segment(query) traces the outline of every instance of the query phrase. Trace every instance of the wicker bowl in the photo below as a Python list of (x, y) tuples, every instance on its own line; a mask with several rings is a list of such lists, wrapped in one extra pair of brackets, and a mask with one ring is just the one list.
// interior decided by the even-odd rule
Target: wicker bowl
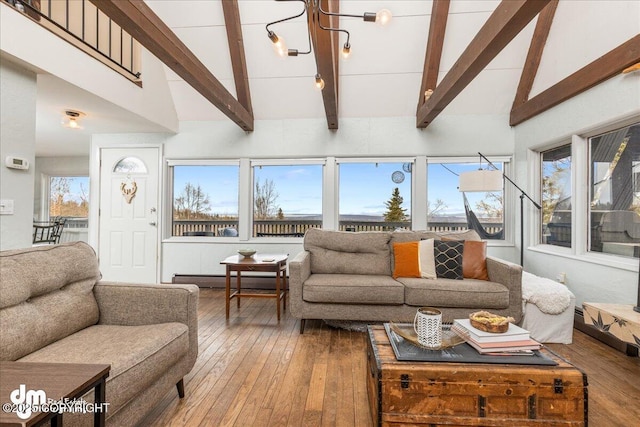
[(486, 311), (481, 311), (470, 314), (469, 317), (471, 326), (485, 332), (496, 333), (505, 333), (509, 328), (509, 323), (516, 320), (511, 317), (500, 316)]

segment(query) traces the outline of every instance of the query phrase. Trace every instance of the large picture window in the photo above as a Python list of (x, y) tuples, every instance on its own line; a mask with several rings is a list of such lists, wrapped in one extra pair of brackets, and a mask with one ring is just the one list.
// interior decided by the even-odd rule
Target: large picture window
[[(461, 162), (433, 160), (429, 159), (427, 177), (427, 216), (428, 228), (432, 230), (463, 230), (469, 228), (475, 229), (483, 239), (490, 239), (499, 240), (504, 239), (504, 218), (503, 197), (504, 191), (482, 192), (460, 192), (458, 188), (459, 182), (459, 175), (464, 172), (470, 172), (478, 169), (478, 162)], [(491, 161), (500, 171), (505, 167), (502, 161)]]
[(571, 176), (571, 145), (567, 144), (541, 153), (542, 177), (542, 243), (566, 247), (571, 247), (572, 222), (572, 199)]
[(345, 160), (339, 162), (339, 229), (345, 231), (392, 230), (399, 228), (411, 229), (412, 162), (382, 162), (368, 161), (356, 162)]
[(234, 237), (238, 236), (239, 165), (174, 165), (172, 169), (173, 182), (172, 225), (171, 236), (223, 236)]
[(593, 137), (589, 139), (590, 168), (589, 215), (590, 234), (589, 251), (608, 253), (631, 257), (640, 257), (640, 188), (638, 188), (638, 177), (640, 173), (640, 123)]
[(302, 237), (308, 228), (320, 228), (322, 224), (322, 183), (323, 165), (316, 163), (276, 164), (271, 164), (267, 162), (254, 162), (253, 167), (253, 237)]

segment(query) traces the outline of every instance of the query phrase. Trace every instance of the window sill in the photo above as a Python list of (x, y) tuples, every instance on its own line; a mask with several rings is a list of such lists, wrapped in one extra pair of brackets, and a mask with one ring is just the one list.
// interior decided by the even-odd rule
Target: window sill
[(577, 254), (568, 248), (555, 247), (551, 245), (538, 245), (527, 248), (531, 251), (548, 255), (556, 256), (578, 261), (610, 267), (630, 271), (638, 271), (639, 266), (639, 262), (637, 258), (629, 258), (610, 254), (589, 252), (587, 253)]

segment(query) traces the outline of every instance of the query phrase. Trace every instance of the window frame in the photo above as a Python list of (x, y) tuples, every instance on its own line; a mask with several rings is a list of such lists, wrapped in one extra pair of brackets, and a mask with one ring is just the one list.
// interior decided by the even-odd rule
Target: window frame
[(416, 174), (412, 172), (416, 170), (416, 157), (337, 157), (335, 160), (335, 172), (334, 205), (334, 211), (333, 220), (335, 225), (334, 229), (339, 230), (340, 226), (340, 164), (373, 163), (409, 163), (412, 165), (411, 182), (411, 220), (410, 224), (412, 230), (416, 229), (416, 180)]
[(41, 173), (41, 196), (39, 218), (36, 220), (43, 221), (49, 221), (51, 218), (49, 213), (50, 211), (51, 187), (51, 179), (56, 177), (77, 178), (87, 178), (89, 185), (87, 189), (89, 193), (89, 207), (86, 219), (89, 221), (91, 210), (90, 206), (91, 204), (91, 180), (89, 175), (79, 174), (49, 174)]
[[(225, 240), (230, 241), (238, 241), (242, 226), (241, 220), (242, 166), (242, 162), (238, 159), (227, 159), (223, 160), (213, 159), (166, 159), (165, 163), (166, 171), (166, 180), (165, 182), (167, 190), (165, 193), (167, 198), (164, 206), (167, 220), (162, 228), (163, 240), (191, 242), (203, 241), (210, 241), (214, 238), (216, 242)], [(173, 212), (175, 192), (174, 191), (174, 166), (238, 166), (238, 236), (176, 236), (172, 235), (173, 223)]]
[[(505, 247), (515, 246), (515, 232), (516, 222), (515, 215), (518, 211), (514, 204), (517, 198), (516, 193), (517, 189), (511, 183), (507, 183), (504, 179), (503, 192), (503, 228), (504, 232), (503, 239), (487, 239), (488, 246), (507, 246)], [(427, 212), (428, 192), (428, 168), (429, 164), (450, 163), (460, 164), (461, 163), (475, 163), (480, 165), (480, 156), (457, 156), (435, 157), (426, 156), (426, 166), (427, 170), (425, 175), (426, 197), (424, 208), (425, 216)], [(513, 160), (512, 156), (506, 155), (491, 155), (485, 157), (493, 163), (502, 163), (503, 167), (503, 173), (508, 177), (513, 179)], [(525, 218), (525, 228), (526, 226), (526, 216)], [(481, 163), (486, 164), (484, 160)]]
[(537, 226), (532, 244), (529, 249), (534, 252), (557, 256), (569, 259), (631, 271), (637, 271), (638, 262), (636, 258), (631, 258), (613, 254), (594, 252), (588, 250), (589, 241), (588, 196), (588, 188), (591, 178), (589, 168), (590, 161), (588, 140), (592, 137), (613, 131), (620, 128), (640, 123), (640, 116), (636, 115), (626, 119), (586, 130), (579, 135), (573, 134), (560, 140), (530, 148), (527, 164), (529, 170), (536, 171), (537, 176), (533, 177), (536, 181), (537, 193), (541, 195), (541, 176), (539, 172), (541, 167), (541, 152), (566, 144), (569, 138), (572, 146), (572, 184), (574, 200), (574, 208), (572, 214), (572, 248), (566, 248), (542, 244), (540, 240), (542, 235), (538, 232), (541, 225), (541, 214), (537, 215)]
[(255, 181), (255, 167), (270, 166), (295, 166), (310, 165), (321, 166), (321, 217), (321, 227), (325, 228), (324, 224), (325, 208), (325, 197), (326, 169), (327, 159), (323, 158), (303, 158), (299, 159), (249, 159), (250, 182), (249, 197), (249, 219), (248, 238), (263, 242), (271, 242), (292, 241), (298, 242), (302, 240), (302, 237), (288, 236), (281, 236), (283, 237), (273, 236), (268, 237), (262, 236), (254, 236), (253, 233), (255, 217), (254, 209), (255, 207), (254, 193)]

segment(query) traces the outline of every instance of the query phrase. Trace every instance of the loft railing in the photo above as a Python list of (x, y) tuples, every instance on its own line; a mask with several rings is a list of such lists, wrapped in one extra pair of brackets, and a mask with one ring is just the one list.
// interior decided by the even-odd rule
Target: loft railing
[[(310, 228), (322, 228), (322, 220), (286, 220), (257, 220), (253, 222), (253, 237), (300, 237)], [(172, 236), (198, 235), (223, 236), (226, 228), (238, 230), (238, 221), (232, 220), (173, 220)], [(339, 221), (339, 231), (389, 231), (401, 228), (410, 229), (410, 222), (359, 221)], [(467, 229), (467, 222), (430, 222), (426, 230), (431, 231), (461, 231)], [(482, 223), (483, 227), (490, 233), (496, 232), (502, 229), (502, 224), (492, 223)]]
[(110, 67), (139, 85), (141, 72), (140, 62), (140, 45), (136, 40), (88, 0), (2, 0), (52, 32)]

